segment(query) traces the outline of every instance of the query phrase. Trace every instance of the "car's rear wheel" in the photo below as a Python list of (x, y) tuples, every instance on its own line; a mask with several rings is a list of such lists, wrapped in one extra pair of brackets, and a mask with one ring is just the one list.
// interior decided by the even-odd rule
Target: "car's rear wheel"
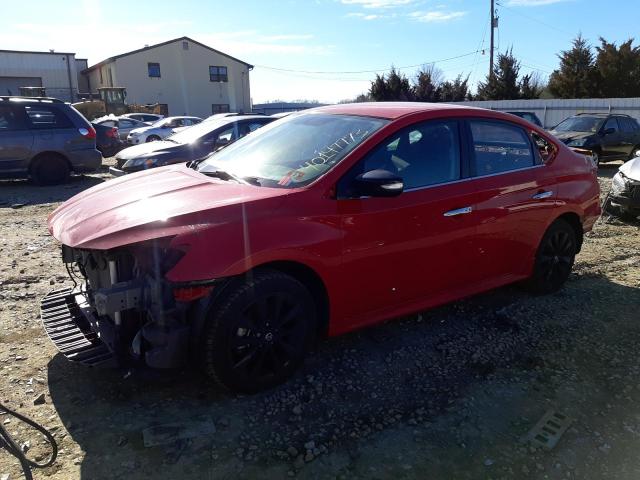
[(150, 142), (162, 140), (161, 139), (159, 136), (155, 135), (151, 135), (147, 137), (146, 142)]
[(558, 219), (548, 228), (543, 237), (537, 251), (532, 275), (526, 283), (526, 287), (534, 293), (543, 294), (556, 292), (561, 288), (568, 278), (574, 263), (577, 250), (577, 243), (576, 234), (572, 226), (562, 219)]
[(30, 168), (30, 173), (33, 180), (37, 185), (51, 185), (63, 183), (68, 180), (70, 173), (69, 165), (65, 159), (58, 155), (52, 154), (45, 154), (36, 158), (33, 162)]
[(313, 341), (317, 318), (313, 298), (305, 287), (293, 277), (277, 271), (257, 271), (243, 281), (228, 286), (212, 306), (209, 312), (203, 338), (202, 363), (207, 375), (228, 389), (244, 393), (254, 393), (277, 385), (288, 379), (302, 363)]

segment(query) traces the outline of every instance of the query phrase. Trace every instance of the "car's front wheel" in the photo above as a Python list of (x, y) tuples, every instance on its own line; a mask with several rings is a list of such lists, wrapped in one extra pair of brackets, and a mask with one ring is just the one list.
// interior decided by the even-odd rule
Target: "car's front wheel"
[(574, 263), (577, 250), (577, 241), (576, 234), (572, 226), (563, 219), (557, 219), (546, 231), (541, 241), (536, 254), (533, 273), (526, 283), (526, 287), (534, 293), (545, 294), (556, 292), (561, 288), (568, 278)]
[(161, 139), (159, 136), (155, 135), (151, 135), (147, 137), (146, 142), (150, 142), (162, 140)]
[(278, 271), (258, 270), (237, 283), (228, 285), (210, 309), (203, 338), (202, 355), (202, 364), (207, 375), (228, 389), (243, 393), (254, 393), (277, 385), (287, 380), (301, 364), (314, 339), (317, 319), (314, 301), (307, 288), (294, 278)]

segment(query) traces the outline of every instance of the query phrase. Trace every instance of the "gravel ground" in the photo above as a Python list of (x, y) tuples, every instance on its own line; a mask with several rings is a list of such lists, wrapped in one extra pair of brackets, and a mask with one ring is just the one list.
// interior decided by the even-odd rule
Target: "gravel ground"
[[(109, 179), (105, 173), (75, 178), (66, 186), (37, 188), (23, 181), (0, 181), (0, 401), (46, 425), (55, 434), (61, 450), (55, 465), (35, 473), (36, 478), (69, 479), (153, 478), (157, 479), (296, 478), (311, 479), (339, 478), (538, 479), (640, 479), (640, 396), (638, 347), (640, 335), (640, 231), (639, 226), (600, 220), (585, 242), (570, 281), (559, 294), (537, 298), (511, 286), (427, 312), (323, 342), (294, 379), (280, 388), (254, 396), (230, 396), (208, 385), (198, 373), (182, 372), (157, 380), (130, 378), (117, 371), (92, 370), (69, 363), (47, 340), (40, 323), (37, 300), (50, 290), (68, 283), (56, 243), (46, 232), (46, 216), (61, 202), (85, 188)], [(555, 448), (545, 451), (521, 440), (549, 409), (570, 417), (571, 423)], [(153, 447), (144, 447), (142, 431), (150, 427), (175, 422), (209, 428), (208, 432)], [(0, 420), (39, 459), (46, 454), (41, 436), (0, 414)], [(0, 477), (21, 478), (16, 460), (0, 452)], [(605, 165), (599, 174), (605, 192), (618, 165)], [(33, 404), (43, 393), (45, 403)]]

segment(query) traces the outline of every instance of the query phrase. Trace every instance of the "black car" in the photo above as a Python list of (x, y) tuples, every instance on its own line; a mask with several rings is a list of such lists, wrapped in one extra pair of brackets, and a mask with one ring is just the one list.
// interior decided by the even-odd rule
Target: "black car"
[(544, 127), (543, 126), (541, 122), (536, 114), (532, 112), (522, 111), (509, 111), (505, 113), (508, 113), (514, 115), (515, 115), (528, 121), (540, 127)]
[(86, 119), (72, 106), (54, 98), (0, 96), (0, 178), (19, 178), (30, 177), (38, 184), (52, 184), (65, 182), (71, 172), (85, 172), (94, 171), (102, 164), (102, 155), (96, 148), (96, 131)]
[(216, 120), (205, 121), (174, 134), (164, 140), (144, 143), (127, 148), (116, 154), (116, 166), (109, 169), (110, 173), (115, 176), (119, 176), (151, 168), (200, 159), (220, 148), (275, 120), (274, 118), (258, 115), (245, 115), (241, 116), (224, 117)]
[(636, 156), (640, 150), (640, 126), (636, 120), (628, 115), (616, 114), (585, 113), (568, 117), (550, 131), (556, 137), (570, 147), (574, 147), (592, 151), (595, 163), (620, 160), (626, 161)]
[(114, 155), (127, 146), (126, 143), (122, 141), (117, 127), (112, 127), (104, 124), (96, 123), (92, 123), (93, 128), (96, 130), (96, 147), (101, 153), (103, 157), (110, 157)]

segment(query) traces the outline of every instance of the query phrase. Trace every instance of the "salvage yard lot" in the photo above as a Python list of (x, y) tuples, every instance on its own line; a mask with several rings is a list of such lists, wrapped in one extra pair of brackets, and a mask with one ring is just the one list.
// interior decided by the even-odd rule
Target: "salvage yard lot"
[[(54, 430), (61, 450), (56, 464), (35, 474), (36, 478), (172, 478), (422, 478), (640, 479), (640, 354), (640, 230), (638, 226), (600, 220), (586, 239), (569, 282), (559, 293), (546, 297), (534, 297), (514, 287), (504, 288), (414, 316), (322, 342), (292, 382), (256, 396), (232, 396), (209, 386), (198, 373), (174, 374), (163, 379), (142, 379), (115, 371), (90, 370), (70, 363), (56, 351), (42, 330), (38, 312), (39, 298), (49, 291), (69, 283), (56, 242), (46, 232), (46, 217), (59, 203), (90, 186), (109, 179), (104, 173), (75, 178), (66, 186), (37, 188), (23, 181), (0, 182), (0, 401)], [(547, 451), (520, 441), (549, 409), (567, 416), (573, 421), (554, 449)], [(167, 444), (145, 448), (142, 432), (149, 427), (175, 422), (209, 428)], [(23, 442), (28, 441), (34, 458), (44, 453), (40, 438), (13, 419), (5, 426)], [(3, 453), (0, 457), (0, 472), (20, 479), (16, 460)], [(604, 165), (599, 173), (601, 186), (605, 192), (618, 165)], [(34, 399), (44, 392), (45, 404), (34, 405)]]

